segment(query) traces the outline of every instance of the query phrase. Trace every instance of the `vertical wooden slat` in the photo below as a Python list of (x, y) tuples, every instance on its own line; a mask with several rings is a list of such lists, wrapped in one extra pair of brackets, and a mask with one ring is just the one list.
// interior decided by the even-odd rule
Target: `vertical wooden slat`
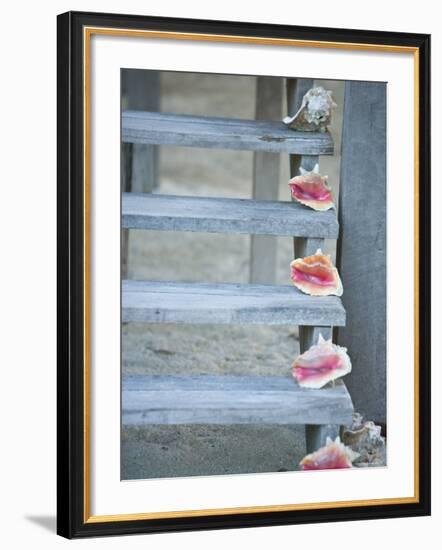
[[(298, 110), (301, 104), (303, 97), (307, 91), (313, 87), (314, 83), (313, 79), (292, 79), (288, 78), (286, 83), (287, 105), (287, 114), (292, 117)], [(290, 155), (290, 171), (291, 177), (298, 175), (302, 157), (295, 155)], [(313, 169), (314, 163), (313, 166), (302, 166), (306, 169)]]
[[(131, 110), (150, 111), (159, 111), (160, 107), (160, 77), (159, 72), (142, 70), (127, 69), (122, 71), (122, 91), (126, 99), (126, 108)], [(131, 144), (132, 154), (130, 186), (128, 190), (135, 192), (150, 192), (158, 185), (158, 146), (142, 144)]]
[(303, 238), (299, 237), (294, 239), (295, 258), (300, 258), (315, 254), (318, 249), (323, 249), (324, 245), (324, 239), (320, 238)]
[[(318, 248), (323, 247), (323, 239), (316, 239), (294, 238), (294, 254), (295, 258), (308, 256), (314, 254)], [(305, 170), (311, 171), (318, 162), (319, 164), (319, 157), (314, 155), (308, 156), (304, 156), (290, 155), (290, 178), (300, 174), (299, 168), (301, 167)]]
[[(306, 447), (307, 453), (310, 453), (325, 445), (328, 437), (335, 441), (340, 432), (340, 426), (332, 424), (323, 425), (313, 424), (309, 424), (305, 426)], [(330, 339), (332, 336), (332, 327), (321, 327), (317, 326), (313, 327), (305, 326), (299, 326), (299, 341), (301, 353), (309, 349), (312, 345), (317, 344), (320, 333), (325, 339)]]
[[(307, 79), (287, 79), (287, 105), (288, 113), (291, 115), (298, 110), (304, 95), (313, 85), (313, 80)], [(317, 249), (322, 247), (324, 240), (315, 238), (294, 238), (294, 254), (295, 258), (304, 257), (315, 253)], [(303, 156), (295, 155), (289, 155), (290, 163), (290, 178), (300, 174), (300, 167), (308, 171), (312, 170), (316, 164), (319, 164), (319, 157), (316, 155), (307, 155)], [(303, 342), (300, 341), (301, 352), (308, 348), (303, 347)], [(300, 335), (303, 334), (303, 327), (299, 327)], [(313, 328), (309, 327), (308, 331)]]
[[(132, 144), (122, 143), (121, 148), (122, 161), (121, 162), (121, 189), (122, 193), (128, 191), (130, 187), (132, 160)], [(121, 279), (127, 279), (128, 257), (129, 235), (129, 230), (121, 228)]]
[(314, 86), (314, 79), (309, 79), (287, 78), (286, 84), (287, 98), (287, 114), (292, 117), (298, 110), (300, 108), (303, 96)]
[(342, 299), (347, 313), (347, 325), (336, 331), (337, 342), (348, 348), (353, 368), (346, 381), (356, 409), (368, 419), (383, 425), (386, 420), (386, 84), (370, 82), (346, 82), (345, 89), (339, 211), (340, 233), (337, 250), (337, 264), (343, 284), (344, 292)]
[(311, 453), (324, 446), (326, 443), (328, 436), (333, 442), (340, 433), (340, 426), (333, 424), (328, 424), (324, 425), (306, 425), (306, 449), (307, 453)]
[[(250, 283), (275, 283), (277, 242), (274, 237), (265, 235), (251, 235), (250, 265)], [(278, 194), (280, 167), (280, 156), (276, 153), (259, 152), (254, 154), (253, 189), (253, 198), (259, 200), (278, 200)], [(282, 116), (282, 79), (273, 77), (257, 77), (256, 90), (256, 106), (255, 119), (280, 120)]]
[[(122, 192), (151, 192), (158, 184), (158, 146), (141, 144), (123, 143), (121, 150), (121, 170)], [(156, 71), (125, 69), (121, 73), (121, 92), (125, 100), (127, 109), (153, 111), (158, 111), (160, 107), (160, 74)], [(129, 230), (121, 229), (121, 272), (122, 278), (127, 278), (128, 270)]]
[(312, 345), (317, 344), (320, 333), (326, 341), (332, 337), (332, 327), (328, 326), (299, 326), (300, 347), (301, 353), (309, 349)]
[[(335, 425), (306, 425), (306, 448), (308, 453), (313, 452), (325, 444), (328, 436), (334, 440), (339, 433), (339, 426)], [(288, 114), (293, 115), (299, 108), (301, 104), (302, 98), (309, 89), (313, 87), (313, 80), (309, 79), (287, 79), (287, 100)], [(299, 338), (300, 352), (302, 353), (307, 350), (313, 345), (317, 343), (320, 333), (326, 339), (331, 338), (332, 332), (332, 327), (317, 327), (299, 326)], [(303, 257), (314, 254), (318, 248), (323, 248), (324, 239), (294, 238), (294, 253), (295, 257)], [(293, 177), (300, 174), (300, 167), (309, 171), (313, 169), (316, 164), (320, 164), (318, 156), (308, 156), (290, 155), (290, 176)]]

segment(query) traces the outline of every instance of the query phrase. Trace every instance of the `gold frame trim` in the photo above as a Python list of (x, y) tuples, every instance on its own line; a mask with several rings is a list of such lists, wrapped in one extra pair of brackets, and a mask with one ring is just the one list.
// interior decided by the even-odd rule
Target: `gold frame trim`
[(115, 515), (91, 515), (90, 502), (91, 485), (90, 480), (90, 289), (90, 49), (91, 35), (125, 36), (130, 37), (201, 41), (318, 48), (400, 53), (412, 53), (414, 60), (414, 227), (419, 228), (419, 49), (415, 47), (369, 44), (237, 36), (229, 35), (154, 31), (85, 26), (83, 30), (83, 61), (84, 73), (83, 77), (84, 123), (84, 150), (83, 154), (84, 180), (84, 367), (84, 424), (83, 428), (84, 440), (84, 523), (104, 523), (108, 522), (224, 515), (308, 510), (379, 505), (410, 504), (419, 502), (419, 291), (419, 235), (415, 229), (414, 248), (414, 340), (415, 344), (414, 367), (414, 495), (410, 497), (296, 504), (275, 505), (161, 512), (119, 514)]

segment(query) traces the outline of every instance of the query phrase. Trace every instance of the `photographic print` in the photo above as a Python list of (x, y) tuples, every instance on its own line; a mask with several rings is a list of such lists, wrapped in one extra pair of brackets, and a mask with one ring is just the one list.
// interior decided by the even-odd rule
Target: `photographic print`
[[(161, 478), (343, 468), (386, 466), (386, 357), (385, 352), (386, 294), (386, 83), (331, 81), (317, 79), (121, 70), (122, 95), (122, 400), (121, 479)], [(339, 232), (340, 220), (346, 230)]]
[(430, 513), (430, 310), (429, 35), (70, 12), (58, 17), (58, 533), (66, 538), (425, 515)]

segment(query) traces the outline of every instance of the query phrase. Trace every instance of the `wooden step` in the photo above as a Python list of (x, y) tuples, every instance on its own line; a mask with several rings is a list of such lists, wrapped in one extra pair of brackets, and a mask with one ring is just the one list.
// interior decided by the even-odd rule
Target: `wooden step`
[(236, 323), (241, 324), (280, 324), (322, 326), (343, 326), (345, 322), (345, 312), (340, 299), (334, 296), (316, 297), (305, 295), (293, 286), (258, 285), (252, 284), (220, 284), (144, 281), (124, 280), (122, 286), (122, 322), (128, 322), (218, 324)]
[(213, 117), (201, 117), (152, 112), (134, 111), (124, 111), (122, 115), (122, 142), (228, 149), (262, 151), (303, 155), (333, 155), (333, 142), (329, 133), (309, 132), (298, 132), (288, 129), (282, 122), (254, 120), (232, 119)]
[(200, 232), (279, 235), (337, 239), (339, 230), (335, 211), (317, 212), (295, 202), (261, 201), (240, 199), (212, 198), (130, 193), (123, 193), (122, 206), (122, 224), (124, 228), (175, 231), (195, 231)]
[(327, 424), (347, 425), (351, 423), (353, 408), (351, 399), (343, 382), (338, 380), (334, 386), (317, 390), (300, 388), (291, 376), (165, 376), (125, 375), (122, 382), (122, 424), (140, 425), (145, 424)]

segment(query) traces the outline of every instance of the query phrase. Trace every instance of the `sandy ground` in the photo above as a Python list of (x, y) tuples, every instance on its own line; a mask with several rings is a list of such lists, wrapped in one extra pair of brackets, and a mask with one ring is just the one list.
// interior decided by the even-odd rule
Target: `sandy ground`
[[(305, 452), (304, 432), (302, 427), (261, 426), (174, 426), (122, 427), (122, 478), (127, 479), (205, 475), (294, 470)], [(239, 326), (145, 325), (132, 323), (122, 328), (123, 374), (242, 374), (290, 376), (290, 365), (298, 352), (297, 327)], [(250, 236), (236, 235), (132, 231), (130, 235), (128, 278), (140, 279), (248, 283)], [(252, 172), (253, 154), (249, 152), (161, 147), (160, 152), (159, 185), (155, 193), (251, 198), (252, 190)], [(164, 73), (161, 82), (161, 110), (167, 112), (247, 118), (254, 118), (255, 78)], [(342, 113), (343, 84), (336, 82), (321, 83), (333, 91), (338, 107), (332, 129), (337, 154), (322, 161), (321, 172), (328, 174), (336, 196), (339, 170), (339, 150)], [(292, 238), (275, 238), (277, 248), (276, 283), (290, 285), (288, 265), (294, 255)], [(290, 200), (287, 183), (289, 176), (287, 155), (281, 155), (280, 200)], [(327, 252), (334, 253), (334, 242), (326, 242)]]

